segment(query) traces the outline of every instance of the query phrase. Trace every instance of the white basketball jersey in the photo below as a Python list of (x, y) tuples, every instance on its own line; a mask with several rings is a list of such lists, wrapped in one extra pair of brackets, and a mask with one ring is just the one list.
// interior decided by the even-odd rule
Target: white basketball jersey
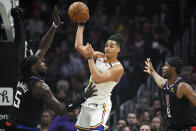
[[(93, 102), (91, 101), (95, 102), (95, 99), (98, 103), (98, 101), (102, 102), (106, 100), (106, 101), (109, 100), (110, 100), (111, 93), (113, 89), (118, 82), (112, 81), (108, 81), (110, 82), (106, 82), (98, 84), (94, 83), (96, 85), (95, 89), (97, 89), (97, 93), (96, 91), (97, 96), (94, 96), (86, 100), (89, 102)], [(121, 64), (120, 62), (114, 63), (105, 63), (104, 60), (108, 59), (106, 58), (100, 58), (98, 59), (97, 59), (95, 64), (97, 69), (102, 73), (108, 70), (113, 66), (116, 65)], [(91, 75), (89, 82), (89, 83), (94, 81), (93, 80), (92, 76)]]

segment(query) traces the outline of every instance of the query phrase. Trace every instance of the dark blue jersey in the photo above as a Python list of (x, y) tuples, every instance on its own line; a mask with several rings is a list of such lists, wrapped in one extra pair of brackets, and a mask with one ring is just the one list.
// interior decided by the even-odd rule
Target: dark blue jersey
[(168, 122), (168, 128), (175, 129), (185, 129), (194, 125), (194, 126), (196, 125), (196, 121), (194, 117), (193, 116), (193, 106), (191, 102), (185, 97), (180, 98), (182, 99), (177, 98), (176, 94), (178, 87), (179, 83), (184, 81), (183, 80), (180, 76), (179, 78), (174, 84), (169, 87), (168, 86), (168, 82), (164, 85), (163, 90), (165, 97), (166, 110), (167, 114)]
[(35, 98), (32, 94), (32, 90), (38, 82), (44, 82), (38, 78), (34, 76), (30, 76), (32, 77), (29, 77), (24, 80), (22, 80), (18, 81), (17, 86), (17, 88), (14, 100), (13, 107), (9, 116), (9, 118), (8, 120), (12, 121), (18, 124), (34, 127), (38, 124), (40, 119), (43, 107), (44, 104), (42, 100), (40, 99)]

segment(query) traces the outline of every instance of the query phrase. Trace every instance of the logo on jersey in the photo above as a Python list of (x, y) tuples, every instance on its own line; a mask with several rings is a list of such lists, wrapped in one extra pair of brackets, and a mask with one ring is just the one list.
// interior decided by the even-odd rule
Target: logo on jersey
[(170, 95), (166, 95), (166, 103), (167, 107), (170, 107), (169, 96)]
[(8, 87), (10, 88), (5, 88), (1, 87), (0, 90), (0, 106), (11, 106), (13, 103), (13, 88)]
[(170, 88), (169, 92), (174, 92), (174, 88), (172, 88), (174, 87)]

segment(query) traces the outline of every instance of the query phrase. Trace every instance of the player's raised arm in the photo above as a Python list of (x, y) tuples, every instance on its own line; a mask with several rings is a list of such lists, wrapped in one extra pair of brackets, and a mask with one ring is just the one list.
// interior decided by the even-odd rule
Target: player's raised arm
[(158, 74), (154, 69), (152, 64), (150, 58), (147, 58), (146, 62), (145, 60), (146, 67), (145, 65), (145, 70), (142, 71), (149, 73), (148, 74), (152, 75), (152, 77), (153, 77), (155, 81), (158, 86), (158, 87), (163, 88), (164, 85), (167, 81), (167, 79), (165, 79)]
[(86, 46), (83, 45), (83, 38), (84, 26), (80, 25), (78, 25), (77, 32), (76, 33), (75, 44), (75, 48), (80, 54), (86, 58), (87, 58), (86, 50)]
[(57, 8), (55, 5), (53, 13), (54, 21), (52, 25), (49, 30), (44, 37), (43, 37), (38, 50), (36, 53), (36, 56), (37, 54), (40, 58), (44, 57), (44, 56), (50, 47), (55, 35), (56, 28), (62, 24), (64, 23), (62, 22), (61, 22), (59, 17), (58, 14)]
[[(83, 44), (83, 38), (84, 26), (82, 25), (78, 25), (78, 28), (76, 33), (75, 44), (75, 48), (80, 54), (86, 58), (88, 58), (87, 53), (87, 44), (85, 47)], [(93, 59), (96, 59), (100, 57), (104, 57), (104, 54), (100, 52), (96, 51), (95, 51), (93, 55)]]

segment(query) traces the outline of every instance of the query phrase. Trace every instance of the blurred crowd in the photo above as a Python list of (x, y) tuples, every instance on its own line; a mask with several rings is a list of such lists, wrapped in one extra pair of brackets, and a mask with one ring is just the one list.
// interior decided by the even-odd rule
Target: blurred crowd
[[(158, 65), (160, 61), (164, 59), (167, 52), (173, 50), (174, 44), (178, 36), (180, 15), (179, 14), (180, 7), (177, 2), (164, 3), (162, 2), (139, 2), (128, 0), (118, 1), (108, 1), (100, 0), (95, 3), (89, 0), (90, 1), (85, 1), (89, 7), (90, 11), (90, 20), (85, 24), (84, 43), (90, 42), (95, 50), (104, 51), (105, 42), (111, 34), (118, 33), (123, 34), (125, 42), (122, 48), (121, 46), (120, 60), (125, 68), (125, 72), (122, 79), (114, 90), (112, 98), (114, 104), (114, 108), (126, 101), (135, 98), (138, 89), (140, 85), (146, 82), (147, 76), (143, 71), (144, 66), (144, 62), (147, 57), (151, 57), (154, 67)], [(60, 17), (65, 24), (58, 28), (52, 46), (46, 55), (45, 60), (48, 66), (48, 73), (44, 79), (58, 99), (62, 102), (68, 103), (76, 97), (81, 95), (88, 84), (89, 75), (90, 76), (86, 58), (85, 60), (75, 49), (74, 46), (77, 24), (72, 22), (67, 15), (67, 11), (69, 6), (73, 1), (60, 0), (56, 1), (52, 0), (33, 0), (26, 3), (21, 1), (21, 5), (23, 6), (26, 19), (26, 39), (28, 42), (28, 48), (31, 48), (34, 52), (38, 47), (41, 39), (50, 27), (52, 23), (52, 13), (54, 5), (57, 5)], [(117, 125), (117, 131), (135, 131), (148, 128), (152, 130), (158, 131), (162, 129), (164, 124), (161, 107), (162, 105), (162, 101), (158, 99), (154, 99), (146, 110), (131, 111), (125, 116), (123, 118), (119, 118)], [(39, 128), (45, 131), (49, 129), (50, 125), (52, 129), (72, 131), (77, 130), (73, 127), (80, 109), (78, 109), (62, 117), (58, 116), (50, 110), (46, 109), (43, 112)]]

